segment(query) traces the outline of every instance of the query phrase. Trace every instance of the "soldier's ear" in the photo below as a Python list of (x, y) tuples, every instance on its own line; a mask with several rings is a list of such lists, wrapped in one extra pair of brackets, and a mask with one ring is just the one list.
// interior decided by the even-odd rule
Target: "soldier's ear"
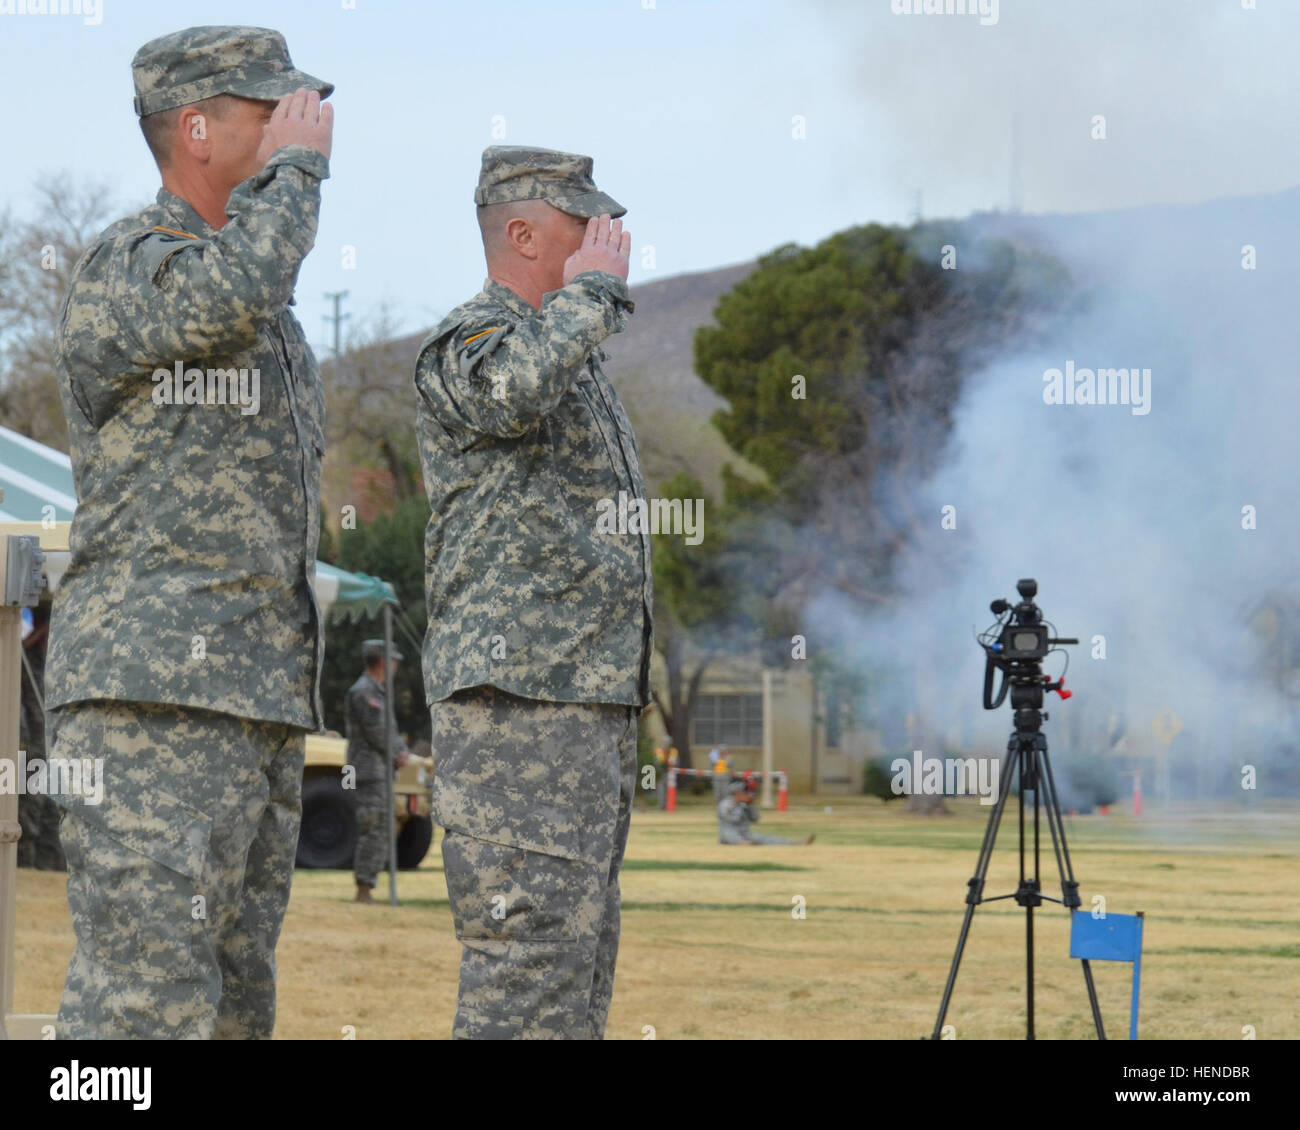
[(506, 244), (517, 254), (528, 259), (537, 259), (540, 254), (536, 228), (530, 219), (523, 217), (513, 217), (507, 223), (505, 228)]
[(209, 134), (212, 116), (197, 106), (193, 105), (181, 108), (175, 133), (172, 140), (172, 151), (182, 150), (198, 161), (205, 162), (210, 158), (212, 149)]

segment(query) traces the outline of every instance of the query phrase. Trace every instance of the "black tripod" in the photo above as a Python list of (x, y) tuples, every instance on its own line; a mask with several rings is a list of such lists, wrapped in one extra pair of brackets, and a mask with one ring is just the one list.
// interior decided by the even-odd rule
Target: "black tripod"
[[(1081, 905), (1066, 842), (1057, 792), (1048, 755), (1047, 740), (1040, 723), (1048, 717), (1042, 710), (1044, 690), (1061, 690), (1063, 680), (1053, 684), (1037, 663), (1008, 663), (1004, 668), (1010, 685), (1015, 728), (1009, 740), (996, 805), (989, 817), (974, 876), (969, 880), (965, 915), (932, 1038), (939, 1041), (976, 905), (1013, 897), (1026, 911), (1027, 1039), (1034, 1040), (1034, 953), (1033, 910), (1045, 900), (1058, 902), (1072, 911)], [(982, 896), (988, 868), (1013, 777), (1017, 780), (1019, 812), (1019, 883), (1015, 892), (986, 899)], [(1040, 796), (1052, 839), (1064, 898), (1056, 899), (1041, 893), (1039, 862), (1040, 836)], [(1106, 1039), (1089, 961), (1081, 960), (1098, 1039)], [(1026, 790), (1033, 793), (1033, 856), (1032, 879), (1026, 875)], [(992, 663), (986, 671), (985, 706), (990, 707)], [(1053, 643), (1076, 642), (1055, 639)]]

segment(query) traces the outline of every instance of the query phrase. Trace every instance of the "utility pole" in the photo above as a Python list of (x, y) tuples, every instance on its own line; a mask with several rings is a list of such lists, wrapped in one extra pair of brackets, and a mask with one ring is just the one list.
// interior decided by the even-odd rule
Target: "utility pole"
[(332, 300), (334, 312), (332, 317), (328, 315), (323, 315), (324, 320), (333, 324), (333, 345), (332, 350), (333, 356), (338, 357), (341, 351), (341, 322), (351, 315), (341, 313), (341, 304), (343, 299), (349, 296), (349, 292), (345, 290), (340, 292), (325, 292), (324, 297), (328, 300)]

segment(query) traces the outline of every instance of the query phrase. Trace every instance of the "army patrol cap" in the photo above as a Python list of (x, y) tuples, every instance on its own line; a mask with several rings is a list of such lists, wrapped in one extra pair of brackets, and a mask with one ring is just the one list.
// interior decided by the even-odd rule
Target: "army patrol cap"
[[(384, 655), (385, 645), (383, 639), (373, 639), (364, 641), (363, 648), (363, 659), (367, 664), (381, 659)], [(404, 658), (394, 647), (389, 652), (389, 659), (400, 661)]]
[(142, 117), (223, 94), (231, 94), (257, 100), (276, 101), (302, 87), (319, 92), (322, 98), (328, 97), (335, 87), (293, 67), (284, 37), (278, 32), (267, 28), (232, 26), (196, 26), (151, 40), (137, 51), (132, 64), (135, 89), (134, 109)]
[(473, 197), (477, 206), (542, 198), (559, 210), (571, 215), (589, 218), (608, 213), (613, 219), (623, 216), (627, 210), (611, 197), (597, 189), (592, 177), (593, 159), (587, 156), (525, 146), (491, 146), (483, 151), (480, 177)]

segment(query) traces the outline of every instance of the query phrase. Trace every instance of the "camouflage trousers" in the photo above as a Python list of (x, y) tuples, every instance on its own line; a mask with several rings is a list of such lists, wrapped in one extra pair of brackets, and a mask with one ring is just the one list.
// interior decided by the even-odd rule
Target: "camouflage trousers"
[(198, 709), (125, 702), (86, 702), (50, 711), (53, 757), (103, 758), (103, 800), (97, 806), (65, 798), (61, 834), (68, 861), (68, 899), (76, 941), (58, 1014), (58, 1038), (269, 1038), (274, 1025), (276, 980), (274, 952), (289, 897), (300, 820), (305, 731)]
[(619, 873), (627, 840), (636, 769), (636, 712), (628, 706), (544, 702), (520, 698), (487, 686), (463, 691), (431, 707), (435, 764), (434, 819), (446, 829), (442, 850), (450, 907), (463, 950), (453, 1038), (602, 1039), (611, 999), (620, 928)]
[(386, 818), (388, 801), (386, 784), (383, 780), (373, 781), (358, 781), (356, 785), (356, 814), (358, 838), (354, 861), (355, 880), (360, 885), (376, 887), (378, 873), (386, 865), (388, 853), (388, 826)]

